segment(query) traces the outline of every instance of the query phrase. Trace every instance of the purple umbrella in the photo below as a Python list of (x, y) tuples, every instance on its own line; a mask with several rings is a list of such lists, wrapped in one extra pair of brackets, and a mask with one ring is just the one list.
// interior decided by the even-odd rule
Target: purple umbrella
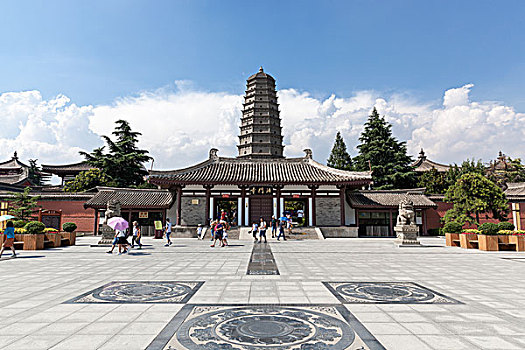
[(113, 217), (109, 219), (108, 218), (107, 225), (109, 226), (113, 229), (116, 230), (120, 230), (122, 231), (128, 228), (129, 226), (128, 222), (124, 219), (121, 217)]

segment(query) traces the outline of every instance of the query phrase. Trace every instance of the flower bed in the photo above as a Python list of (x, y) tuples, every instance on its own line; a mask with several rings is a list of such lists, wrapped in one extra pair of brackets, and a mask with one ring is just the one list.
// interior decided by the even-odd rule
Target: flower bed
[(478, 248), (478, 234), (481, 233), (477, 230), (471, 229), (467, 229), (462, 231), (459, 237), (460, 239), (460, 245), (462, 248), (469, 249), (474, 249)]

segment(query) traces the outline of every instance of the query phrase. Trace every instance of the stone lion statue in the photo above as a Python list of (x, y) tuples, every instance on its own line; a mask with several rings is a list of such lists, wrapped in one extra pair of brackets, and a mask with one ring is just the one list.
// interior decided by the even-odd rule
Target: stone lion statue
[(107, 208), (105, 214), (105, 218), (104, 223), (107, 224), (107, 220), (113, 217), (121, 216), (121, 204), (118, 200), (114, 199), (110, 199), (107, 204)]
[(406, 194), (403, 200), (400, 202), (398, 212), (399, 210), (399, 214), (397, 218), (397, 226), (410, 225), (415, 225), (415, 212), (413, 202), (409, 199), (408, 194)]

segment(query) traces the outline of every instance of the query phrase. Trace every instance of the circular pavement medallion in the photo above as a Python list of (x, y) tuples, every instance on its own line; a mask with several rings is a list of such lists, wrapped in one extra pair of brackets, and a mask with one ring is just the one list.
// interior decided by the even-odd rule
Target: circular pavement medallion
[(123, 282), (114, 284), (98, 292), (93, 294), (95, 298), (108, 301), (120, 301), (133, 302), (156, 301), (175, 297), (189, 293), (192, 289), (187, 286), (180, 284), (158, 282), (150, 282), (146, 283), (138, 282)]
[[(355, 333), (347, 323), (329, 314), (304, 308), (282, 307), (254, 307), (232, 307), (212, 309), (186, 321), (177, 332), (177, 340), (188, 349), (321, 349), (345, 349), (352, 344), (355, 338)], [(314, 343), (316, 348), (309, 347)]]
[(371, 283), (349, 283), (340, 285), (335, 288), (337, 292), (342, 295), (369, 301), (382, 302), (395, 302), (399, 303), (410, 302), (424, 302), (432, 299), (436, 296), (431, 292), (416, 285), (397, 283), (384, 283), (375, 282)]

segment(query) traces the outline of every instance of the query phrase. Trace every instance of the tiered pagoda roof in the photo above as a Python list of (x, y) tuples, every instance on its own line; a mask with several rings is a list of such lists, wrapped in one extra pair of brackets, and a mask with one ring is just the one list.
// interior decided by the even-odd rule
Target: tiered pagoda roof
[(313, 160), (311, 150), (305, 150), (307, 156), (298, 158), (251, 159), (219, 157), (216, 149), (212, 149), (208, 160), (188, 168), (168, 171), (150, 171), (149, 182), (160, 186), (174, 184), (178, 185), (195, 184), (264, 185), (288, 185), (292, 184), (309, 185), (331, 184), (340, 185), (354, 185), (358, 186), (367, 185), (372, 182), (371, 172), (359, 172), (339, 170), (321, 164)]
[(32, 185), (28, 178), (29, 172), (30, 167), (20, 161), (15, 151), (13, 156), (10, 160), (0, 163), (0, 183), (15, 186), (25, 186)]
[(431, 160), (427, 159), (425, 153), (422, 148), (421, 150), (418, 159), (413, 163), (410, 165), (415, 168), (414, 169), (415, 172), (424, 172), (432, 170), (432, 168), (434, 168), (439, 172), (447, 172), (450, 168), (450, 166), (431, 161)]

